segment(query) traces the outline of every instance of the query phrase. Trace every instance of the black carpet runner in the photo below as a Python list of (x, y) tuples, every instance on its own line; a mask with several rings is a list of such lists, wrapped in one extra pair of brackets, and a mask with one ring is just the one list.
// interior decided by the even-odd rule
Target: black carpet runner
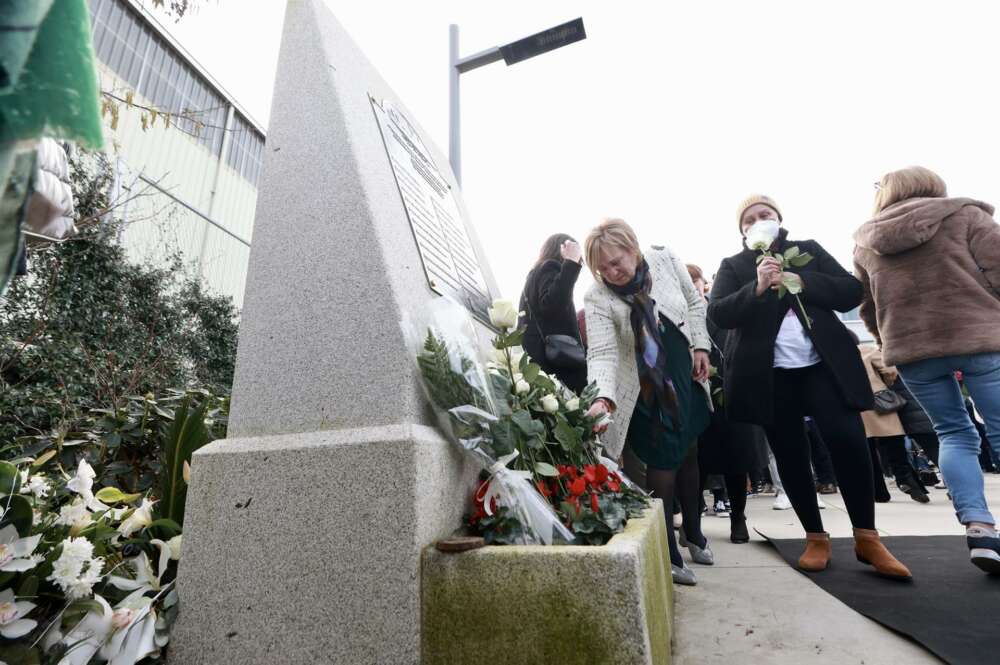
[[(945, 661), (954, 665), (983, 665), (1000, 663), (1000, 576), (988, 576), (968, 562), (968, 552), (964, 536), (898, 536), (883, 538), (884, 545), (913, 572), (913, 582), (894, 581), (878, 576), (872, 568), (856, 561), (851, 538), (833, 538), (833, 559), (829, 569), (821, 573), (804, 573), (824, 590), (858, 612), (919, 643)], [(798, 539), (769, 539), (786, 561), (794, 567), (804, 548), (805, 541)]]

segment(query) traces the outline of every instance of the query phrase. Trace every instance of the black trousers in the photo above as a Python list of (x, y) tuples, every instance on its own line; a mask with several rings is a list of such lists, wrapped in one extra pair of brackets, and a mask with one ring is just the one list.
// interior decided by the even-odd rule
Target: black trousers
[(810, 444), (811, 458), (815, 475), (816, 482), (826, 484), (836, 484), (835, 474), (829, 452), (825, 443), (822, 438), (814, 421), (811, 420), (806, 422), (806, 434)]
[(833, 376), (824, 363), (804, 368), (774, 370), (775, 423), (766, 431), (786, 493), (802, 525), (809, 534), (823, 532), (810, 461), (810, 447), (803, 424), (804, 417), (811, 417), (828, 448), (837, 481), (853, 526), (864, 529), (874, 529), (874, 503), (871, 458), (863, 424), (859, 413), (845, 406)]

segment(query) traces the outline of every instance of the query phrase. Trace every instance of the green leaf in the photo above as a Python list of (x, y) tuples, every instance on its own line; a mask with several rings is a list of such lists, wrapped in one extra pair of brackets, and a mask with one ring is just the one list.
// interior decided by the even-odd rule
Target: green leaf
[(100, 501), (107, 503), (130, 503), (138, 499), (142, 496), (140, 493), (127, 494), (114, 487), (104, 487), (95, 493), (95, 497)]
[(806, 252), (795, 257), (789, 261), (792, 266), (801, 268), (808, 264), (814, 257)]
[(554, 436), (564, 449), (571, 451), (578, 449), (581, 443), (581, 439), (579, 434), (576, 429), (564, 421), (558, 421), (554, 431)]
[(203, 400), (197, 408), (191, 408), (190, 398), (185, 398), (183, 404), (177, 409), (174, 420), (165, 434), (163, 445), (163, 462), (160, 483), (159, 501), (156, 505), (158, 516), (172, 520), (179, 525), (183, 524), (187, 485), (183, 478), (183, 467), (185, 462), (190, 464), (193, 453), (199, 448), (207, 444), (212, 439), (203, 421), (210, 400)]
[[(783, 278), (781, 286), (789, 293), (794, 295), (800, 293), (802, 289), (800, 280), (790, 274)], [(783, 297), (783, 292), (781, 295)]]
[(38, 468), (42, 466), (51, 459), (57, 454), (57, 450), (49, 450), (49, 451), (38, 457), (35, 461), (31, 463), (31, 467)]
[(31, 598), (37, 595), (39, 580), (35, 575), (27, 575), (22, 580), (17, 592), (17, 596), (23, 598)]
[(792, 246), (785, 251), (783, 255), (786, 260), (791, 260), (796, 257), (800, 255), (800, 251), (798, 246)]
[(787, 288), (783, 282), (778, 288), (777, 293), (779, 299), (784, 298), (787, 292)]
[(528, 363), (524, 368), (522, 373), (525, 380), (529, 383), (533, 383), (538, 377), (541, 370), (540, 366), (534, 363)]
[(6, 461), (0, 461), (0, 496), (4, 496), (10, 494), (16, 494), (20, 487), (20, 475), (16, 466)]
[(0, 497), (0, 505), (6, 504), (9, 500), (9, 506), (0, 521), (0, 529), (9, 524), (13, 524), (19, 536), (23, 538), (30, 535), (33, 519), (33, 510), (30, 502), (26, 497), (19, 495), (15, 495), (7, 497)]
[(536, 462), (534, 466), (535, 472), (539, 475), (551, 477), (558, 477), (559, 473), (555, 467), (545, 462)]
[(538, 421), (534, 420), (529, 412), (524, 410), (519, 410), (512, 414), (511, 419), (526, 436), (531, 437), (544, 434), (545, 430), (544, 424)]

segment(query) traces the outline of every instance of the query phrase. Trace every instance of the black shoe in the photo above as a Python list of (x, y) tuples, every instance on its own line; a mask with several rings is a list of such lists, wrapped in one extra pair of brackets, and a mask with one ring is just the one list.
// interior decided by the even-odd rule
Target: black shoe
[(915, 484), (911, 485), (906, 483), (901, 483), (897, 485), (900, 490), (910, 496), (911, 499), (920, 503), (929, 503), (930, 499), (927, 493), (921, 485)]
[(819, 494), (837, 494), (837, 488), (834, 483), (817, 483), (816, 489)]
[(730, 539), (732, 543), (740, 544), (749, 542), (750, 538), (746, 524), (746, 520), (745, 516), (739, 515), (730, 515), (731, 525), (731, 535)]
[(996, 536), (967, 536), (967, 544), (970, 550), (970, 558), (971, 562), (982, 570), (990, 574), (996, 575), (1000, 575), (1000, 537)]

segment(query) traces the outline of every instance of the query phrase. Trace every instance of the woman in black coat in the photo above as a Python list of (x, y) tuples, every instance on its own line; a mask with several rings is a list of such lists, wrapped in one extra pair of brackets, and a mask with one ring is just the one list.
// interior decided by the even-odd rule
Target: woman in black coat
[(525, 327), (523, 346), (529, 357), (547, 373), (555, 376), (574, 392), (580, 393), (587, 385), (587, 369), (585, 361), (574, 367), (555, 367), (546, 360), (544, 337), (552, 335), (566, 335), (574, 338), (582, 343), (573, 298), (573, 290), (582, 266), (582, 252), (577, 242), (568, 234), (556, 234), (549, 237), (543, 245), (536, 264), (528, 274), (520, 302), (520, 310), (523, 314), (519, 325)]
[[(862, 285), (815, 241), (788, 242), (777, 204), (766, 196), (751, 196), (739, 206), (738, 217), (745, 250), (721, 262), (708, 307), (709, 320), (730, 331), (725, 348), (726, 366), (724, 389), (728, 418), (764, 426), (787, 494), (807, 534), (807, 546), (798, 563), (803, 570), (818, 571), (826, 569), (831, 555), (829, 535), (824, 531), (816, 499), (803, 418), (812, 417), (829, 448), (840, 489), (854, 528), (857, 559), (872, 564), (881, 575), (909, 579), (910, 573), (882, 544), (875, 529), (871, 460), (860, 412), (873, 408), (873, 396), (861, 358), (848, 331), (833, 311), (850, 311), (862, 301)], [(764, 257), (751, 247), (761, 245), (774, 255), (794, 247), (813, 258), (799, 267), (784, 268), (778, 258)], [(790, 292), (779, 296), (778, 288), (783, 284), (801, 289), (797, 300)]]
[[(719, 328), (709, 317), (706, 322), (712, 348), (709, 356), (711, 365), (717, 371), (710, 379), (713, 396), (714, 408), (709, 426), (698, 438), (698, 452), (699, 466), (703, 479), (710, 474), (722, 474), (730, 501), (731, 543), (748, 543), (749, 539), (745, 516), (747, 479), (750, 471), (767, 466), (767, 457), (761, 459), (758, 453), (764, 439), (764, 431), (759, 427), (748, 423), (730, 422), (725, 409), (725, 401), (721, 394), (724, 372), (723, 351), (728, 331)], [(705, 293), (705, 281), (701, 269), (689, 263), (687, 269), (697, 290), (701, 293)]]

